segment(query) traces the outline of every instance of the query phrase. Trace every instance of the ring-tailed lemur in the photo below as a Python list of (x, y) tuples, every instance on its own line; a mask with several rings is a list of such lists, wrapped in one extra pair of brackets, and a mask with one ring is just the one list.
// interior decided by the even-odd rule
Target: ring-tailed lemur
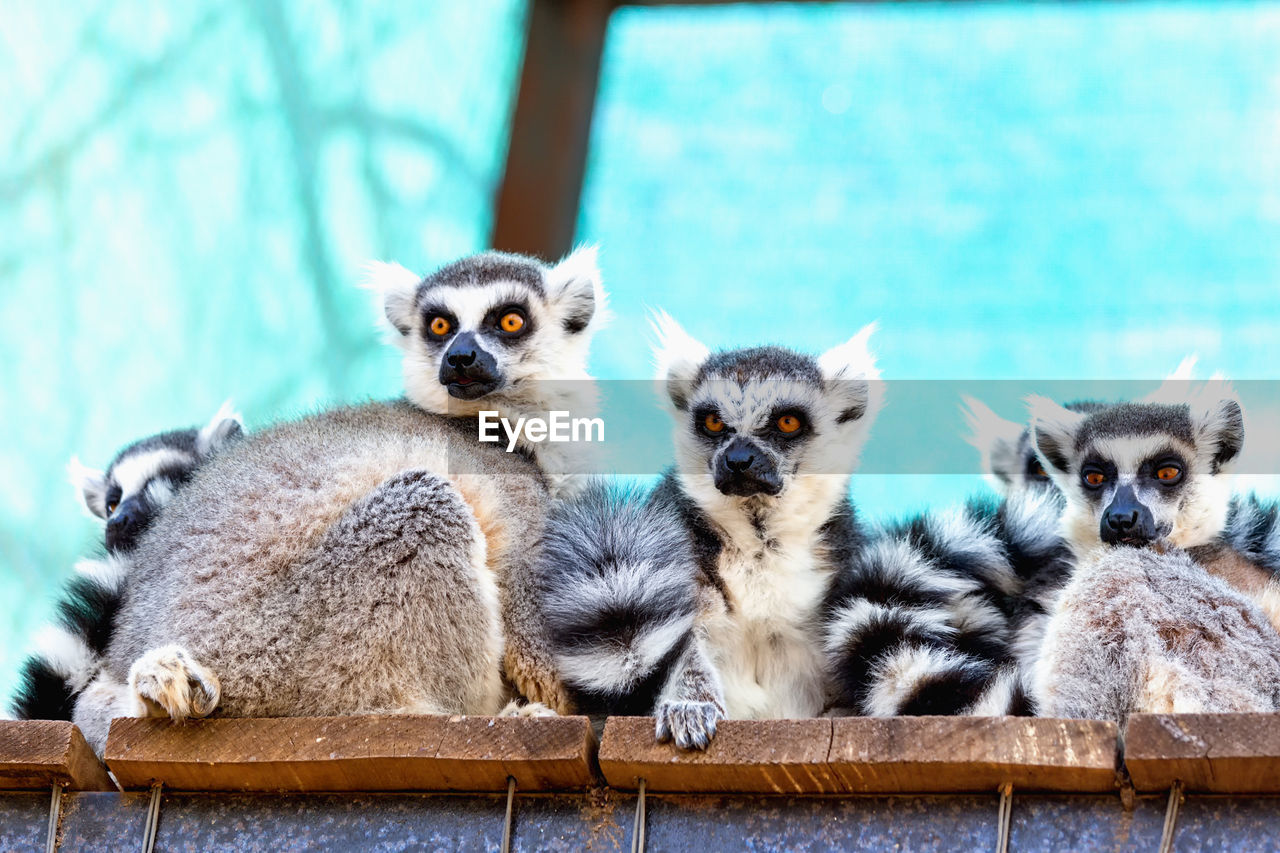
[[(1204, 632), (1204, 639), (1230, 649), (1239, 630), (1192, 613), (1159, 608), (1160, 596), (1146, 598), (1147, 607), (1111, 613), (1111, 622), (1086, 617), (1102, 578), (1136, 573), (1130, 564), (1147, 558), (1156, 567), (1184, 557), (1162, 557), (1158, 552), (1179, 548), (1200, 570), (1221, 580), (1256, 605), (1273, 626), (1280, 628), (1280, 597), (1275, 576), (1280, 566), (1280, 536), (1276, 536), (1277, 505), (1231, 498), (1228, 471), (1243, 447), (1244, 414), (1233, 393), (1220, 382), (1212, 382), (1188, 403), (1148, 402), (1117, 404), (1095, 414), (1074, 413), (1038, 397), (1031, 400), (1035, 447), (1066, 500), (1062, 529), (1081, 566), (1063, 592), (1050, 623), (1035, 674), (1036, 692), (1047, 709), (1057, 708), (1060, 694), (1080, 692), (1069, 681), (1079, 659), (1089, 661), (1099, 637), (1126, 636), (1142, 623), (1165, 624), (1179, 615)], [(1187, 705), (1197, 689), (1187, 678), (1169, 682), (1164, 698), (1143, 693), (1143, 705), (1132, 710)], [(1215, 683), (1220, 689), (1237, 675), (1242, 660), (1224, 653)], [(1239, 609), (1235, 597), (1222, 598), (1222, 607)], [(1206, 590), (1218, 589), (1205, 578), (1199, 587)], [(1098, 684), (1099, 695), (1112, 686)], [(1221, 710), (1239, 709), (1225, 702)]]
[(99, 671), (102, 654), (111, 635), (130, 554), (141, 535), (194, 470), (242, 435), (242, 420), (226, 403), (206, 426), (157, 434), (130, 444), (118, 452), (105, 471), (89, 469), (73, 458), (68, 470), (85, 510), (104, 522), (104, 557), (80, 561), (56, 604), (56, 622), (40, 630), (34, 639), (36, 651), (23, 663), (10, 709), (17, 719), (70, 719), (75, 699)]
[(404, 357), (406, 400), (341, 408), (260, 430), (201, 468), (139, 542), (103, 672), (80, 697), (73, 716), (92, 744), (101, 749), (110, 717), (149, 713), (179, 719), (216, 712), (230, 716), (286, 716), (394, 712), (492, 714), (505, 702), (504, 674), (531, 701), (566, 707), (532, 604), (530, 564), (550, 500), (542, 472), (528, 455), (478, 441), (476, 410), (492, 408), (505, 416), (562, 405), (562, 398), (543, 399), (548, 380), (585, 378), (586, 349), (605, 303), (593, 250), (579, 250), (554, 267), (520, 256), (491, 253), (460, 260), (422, 279), (393, 264), (375, 267), (372, 283)]
[[(983, 473), (994, 488), (1004, 495), (1014, 494), (1024, 489), (1044, 487), (1053, 488), (1053, 483), (1036, 453), (1031, 434), (1030, 421), (1018, 422), (1002, 418), (983, 402), (969, 395), (963, 395), (963, 415), (969, 430), (967, 440), (980, 454)], [(1194, 375), (1198, 359), (1195, 354), (1186, 356), (1151, 396), (1155, 398), (1173, 396), (1185, 388)], [(1098, 400), (1085, 399), (1067, 403), (1064, 407), (1070, 411), (1089, 414), (1099, 411), (1111, 404)]]
[(809, 717), (823, 711), (825, 696), (820, 612), (830, 587), (862, 543), (848, 494), (850, 476), (878, 405), (877, 373), (866, 343), (873, 326), (817, 359), (774, 346), (711, 353), (664, 314), (659, 317), (658, 375), (675, 416), (676, 463), (649, 496), (613, 493), (601, 485), (561, 507), (549, 526), (542, 567), (542, 598), (562, 673), (581, 709), (594, 713), (655, 713), (657, 737), (683, 748), (706, 748), (721, 718)]
[[(965, 419), (970, 431), (968, 441), (980, 454), (983, 473), (994, 488), (1003, 495), (1013, 495), (1025, 490), (1039, 488), (1054, 489), (1053, 483), (1036, 454), (1031, 435), (1031, 426), (1029, 422), (1020, 423), (1002, 418), (980, 400), (967, 395), (963, 397)], [(1097, 411), (1106, 406), (1102, 401), (1081, 400), (1067, 403), (1064, 407), (1071, 411), (1087, 413)]]
[[(1021, 585), (1021, 592), (1013, 609), (1014, 653), (1025, 672), (1029, 672), (1038, 654), (1047, 619), (1055, 598), (1070, 579), (1073, 561), (1068, 547), (1055, 530), (1063, 504), (1061, 496), (1037, 455), (1032, 439), (1030, 420), (1020, 423), (1002, 418), (978, 399), (964, 396), (964, 417), (970, 429), (969, 442), (979, 451), (987, 480), (1004, 496), (1005, 505), (1012, 502), (1021, 521), (1019, 527), (1003, 529), (1023, 535), (1036, 532), (1030, 539), (1038, 543), (1031, 551), (1013, 544), (1014, 563)], [(1154, 393), (1155, 397), (1171, 395), (1184, 388), (1194, 373), (1197, 358), (1192, 355), (1185, 358)], [(1088, 414), (1099, 412), (1112, 404), (1097, 400), (1081, 400), (1064, 404), (1067, 411)], [(1046, 495), (1045, 501), (1024, 497), (1028, 492)], [(998, 534), (1009, 544), (1006, 533)]]

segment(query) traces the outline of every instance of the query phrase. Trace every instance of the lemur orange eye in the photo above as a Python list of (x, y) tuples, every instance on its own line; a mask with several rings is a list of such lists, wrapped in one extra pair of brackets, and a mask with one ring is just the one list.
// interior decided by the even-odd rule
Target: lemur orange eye
[(499, 325), (503, 332), (514, 333), (518, 332), (524, 327), (526, 322), (524, 317), (520, 313), (512, 311), (506, 314), (500, 319)]
[(442, 316), (436, 316), (430, 321), (429, 328), (432, 334), (438, 337), (442, 337), (448, 334), (451, 330), (452, 326), (449, 320)]
[(703, 425), (706, 430), (711, 433), (720, 433), (725, 427), (723, 421), (714, 413), (709, 413), (704, 418)]
[(106, 511), (108, 516), (113, 515), (118, 507), (120, 501), (112, 500), (106, 503)]
[(1102, 472), (1096, 470), (1087, 472), (1084, 475), (1084, 479), (1087, 484), (1091, 486), (1099, 486), (1105, 481), (1106, 477)]
[(1156, 477), (1159, 481), (1166, 482), (1171, 482), (1177, 480), (1180, 476), (1182, 472), (1178, 466), (1172, 465), (1166, 465), (1159, 468), (1156, 472)]
[(777, 422), (777, 426), (780, 431), (785, 434), (793, 434), (801, 428), (802, 423), (799, 417), (793, 414), (785, 414), (778, 418)]
[(1033, 457), (1028, 464), (1028, 474), (1035, 477), (1047, 477), (1047, 474), (1043, 466), (1039, 461), (1039, 460)]

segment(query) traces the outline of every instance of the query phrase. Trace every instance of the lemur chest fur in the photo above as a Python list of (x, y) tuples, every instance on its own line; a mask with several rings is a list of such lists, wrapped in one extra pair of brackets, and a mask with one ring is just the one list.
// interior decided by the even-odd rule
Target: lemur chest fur
[(817, 615), (830, 578), (830, 571), (816, 560), (813, 538), (808, 536), (785, 539), (760, 538), (746, 543), (725, 542), (716, 562), (726, 595), (724, 605), (711, 617), (708, 630), (712, 654), (722, 678), (728, 715), (732, 718), (783, 718), (813, 716), (823, 710), (822, 661), (816, 630)]

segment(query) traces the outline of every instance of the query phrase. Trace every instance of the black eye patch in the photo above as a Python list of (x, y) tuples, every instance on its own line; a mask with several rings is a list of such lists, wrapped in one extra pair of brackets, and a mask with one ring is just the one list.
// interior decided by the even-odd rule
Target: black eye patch
[(490, 309), (486, 314), (481, 324), (482, 331), (496, 334), (499, 339), (507, 341), (527, 335), (535, 329), (527, 304), (518, 300), (512, 300), (500, 304)]
[(1138, 474), (1140, 478), (1152, 480), (1166, 488), (1176, 486), (1184, 482), (1188, 466), (1181, 455), (1170, 449), (1160, 453), (1156, 454), (1144, 461), (1139, 467)]
[[(440, 344), (452, 338), (458, 332), (458, 322), (455, 314), (445, 307), (437, 304), (429, 304), (422, 309), (422, 336), (428, 344)], [(440, 319), (444, 322), (444, 326), (439, 326)], [(434, 326), (444, 330), (439, 331)]]
[(1025, 470), (1025, 475), (1037, 480), (1048, 480), (1048, 476), (1043, 466), (1036, 455), (1032, 454), (1027, 459)]

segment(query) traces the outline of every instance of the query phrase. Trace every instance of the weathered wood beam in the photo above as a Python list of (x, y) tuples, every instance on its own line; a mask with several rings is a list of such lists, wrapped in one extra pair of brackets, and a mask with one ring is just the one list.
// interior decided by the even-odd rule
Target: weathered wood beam
[(66, 721), (34, 721), (0, 721), (0, 790), (43, 789), (59, 783), (71, 790), (96, 791), (115, 791), (104, 767), (95, 756), (77, 727)]
[(175, 725), (166, 720), (124, 718), (113, 720), (105, 752), (106, 762), (124, 788), (145, 788), (156, 782), (178, 791), (506, 791), (508, 777), (514, 777), (520, 791), (582, 789), (595, 781), (591, 763), (596, 743), (586, 717), (518, 718), (418, 716), (359, 716), (334, 718), (210, 719)]
[(1169, 789), (1175, 781), (1180, 781), (1188, 792), (1235, 793), (1280, 793), (1280, 714), (1254, 713), (1231, 714), (1136, 714), (1129, 719), (1125, 741), (1125, 763), (1135, 788), (1140, 791), (1160, 791)]
[(996, 792), (1004, 783), (1026, 791), (1101, 792), (1116, 790), (1116, 726), (1105, 722), (1004, 717), (905, 717), (722, 722), (712, 746), (704, 752), (684, 751), (655, 742), (652, 718), (610, 718), (604, 732), (598, 757), (602, 773), (613, 788), (635, 789), (644, 777), (647, 790), (672, 792), (783, 793), (915, 793)]

